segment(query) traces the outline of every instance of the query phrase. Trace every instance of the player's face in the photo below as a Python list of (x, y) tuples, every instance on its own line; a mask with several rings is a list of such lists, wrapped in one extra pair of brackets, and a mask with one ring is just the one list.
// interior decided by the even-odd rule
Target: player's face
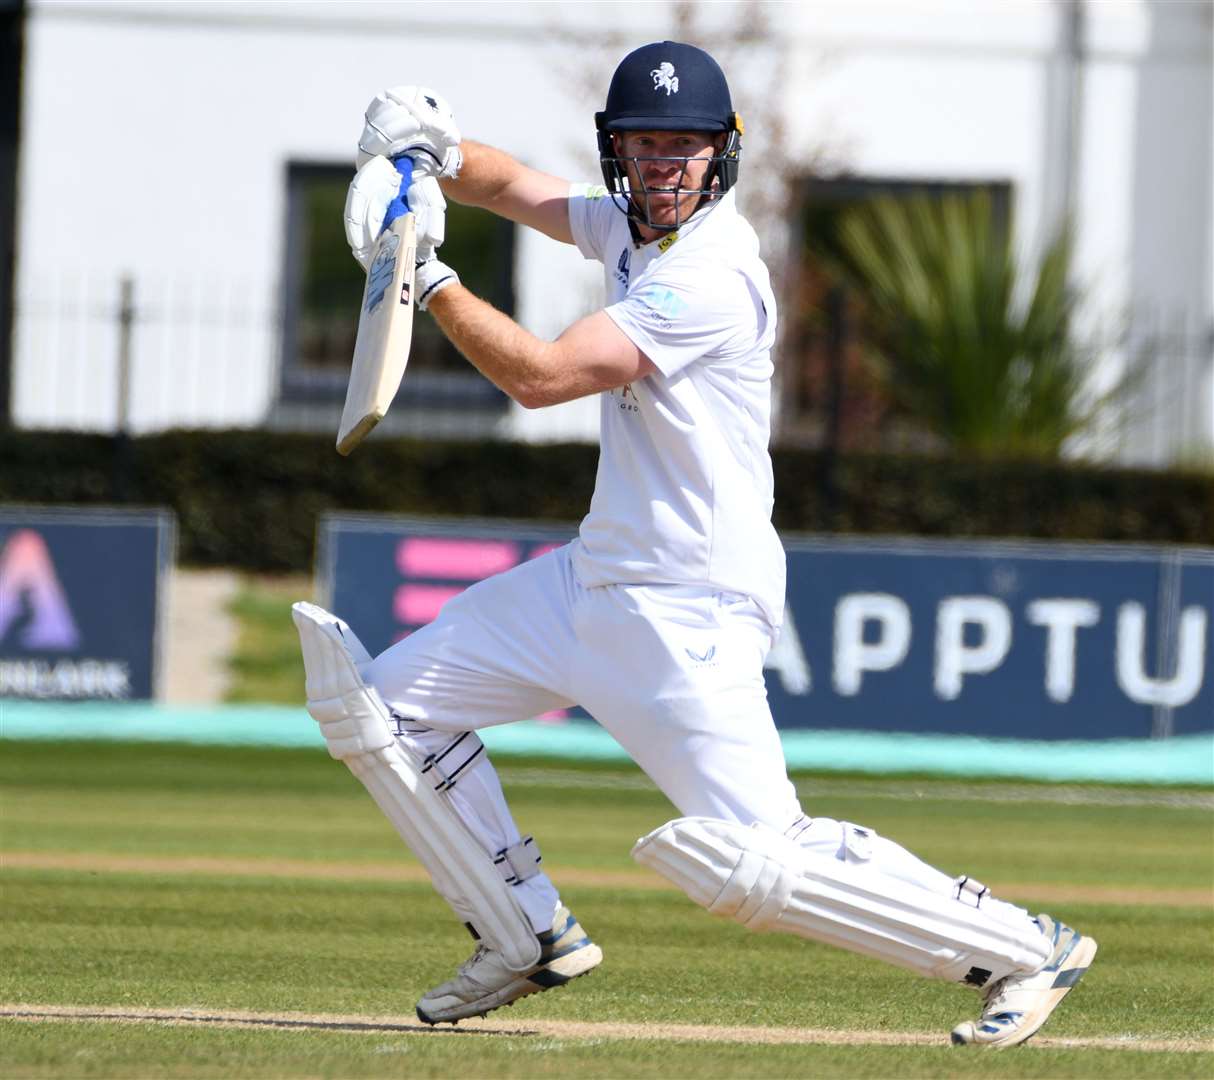
[(673, 225), (688, 218), (700, 200), (712, 159), (717, 152), (715, 139), (710, 133), (643, 131), (621, 133), (617, 138), (617, 154), (626, 159), (625, 167), (630, 190), (640, 210), (647, 211), (649, 220), (658, 225)]

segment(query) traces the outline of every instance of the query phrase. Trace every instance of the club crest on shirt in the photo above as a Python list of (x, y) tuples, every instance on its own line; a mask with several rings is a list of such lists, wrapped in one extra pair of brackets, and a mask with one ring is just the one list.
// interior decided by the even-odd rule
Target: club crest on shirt
[(675, 73), (675, 69), (671, 61), (661, 62), (658, 68), (652, 70), (650, 74), (654, 81), (654, 91), (665, 88), (667, 96), (673, 93), (678, 93), (679, 87), (679, 80)]
[(626, 247), (620, 255), (614, 275), (619, 282), (627, 287), (630, 274), (630, 252)]

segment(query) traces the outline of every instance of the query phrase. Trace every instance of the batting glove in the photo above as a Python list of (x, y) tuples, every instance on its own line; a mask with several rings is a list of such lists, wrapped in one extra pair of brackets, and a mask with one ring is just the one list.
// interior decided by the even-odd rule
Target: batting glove
[[(384, 219), (389, 205), (399, 194), (401, 177), (391, 160), (381, 155), (370, 159), (359, 169), (347, 192), (343, 221), (347, 241), (356, 260), (366, 270), (375, 243), (383, 230)], [(406, 201), (415, 218), (418, 245), (433, 248), (440, 246), (445, 238), (445, 199), (432, 172), (415, 169), (413, 182), (406, 191)]]
[(462, 163), (462, 155), (459, 146), (461, 137), (449, 105), (439, 94), (427, 88), (409, 85), (386, 89), (376, 96), (366, 110), (364, 128), (358, 143), (357, 165), (361, 167), (372, 157), (382, 155), (392, 158), (406, 152), (418, 158), (426, 157), (433, 161), (437, 176), (454, 179)]
[(433, 248), (423, 248), (418, 246), (414, 278), (414, 297), (416, 306), (424, 311), (428, 310), (429, 303), (433, 296), (449, 285), (458, 284), (460, 280), (456, 272), (448, 266), (437, 259)]

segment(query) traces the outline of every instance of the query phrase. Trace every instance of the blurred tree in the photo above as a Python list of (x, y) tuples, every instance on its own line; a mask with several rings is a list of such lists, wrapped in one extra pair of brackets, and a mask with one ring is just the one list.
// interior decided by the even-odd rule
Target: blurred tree
[(1058, 458), (1070, 439), (1095, 428), (1125, 383), (1096, 396), (1089, 392), (1090, 355), (1074, 341), (1071, 331), (1078, 296), (1068, 283), (1072, 244), (1069, 229), (1049, 243), (1033, 276), (1018, 265), (1009, 230), (998, 221), (985, 192), (963, 197), (879, 199), (846, 214), (840, 233), (843, 262), (863, 295), (870, 342), (879, 373), (893, 400), (955, 451), (985, 457)]

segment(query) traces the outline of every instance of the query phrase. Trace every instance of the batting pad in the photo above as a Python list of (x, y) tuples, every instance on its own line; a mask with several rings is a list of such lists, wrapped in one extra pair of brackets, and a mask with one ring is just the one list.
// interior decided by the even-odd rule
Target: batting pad
[(388, 711), (376, 691), (363, 683), (357, 666), (371, 658), (348, 626), (324, 609), (308, 603), (296, 603), (291, 610), (301, 641), (306, 677), (307, 709), (320, 726), (332, 757), (344, 761), (431, 876), (435, 887), (462, 920), (471, 925), (485, 943), (499, 952), (509, 967), (521, 971), (534, 966), (540, 958), (540, 944), (516, 897), (490, 855), (465, 826), (445, 795), (439, 793), (414, 756), (400, 746), (388, 727)]
[(1014, 972), (1034, 972), (1046, 961), (1051, 947), (1034, 922), (1024, 918), (1004, 921), (970, 904), (888, 876), (872, 865), (851, 863), (805, 850), (788, 838), (759, 823), (751, 827), (712, 818), (692, 817), (673, 820), (637, 841), (632, 856), (678, 886), (699, 906), (756, 930), (780, 930), (859, 953), (932, 977), (982, 986)]

